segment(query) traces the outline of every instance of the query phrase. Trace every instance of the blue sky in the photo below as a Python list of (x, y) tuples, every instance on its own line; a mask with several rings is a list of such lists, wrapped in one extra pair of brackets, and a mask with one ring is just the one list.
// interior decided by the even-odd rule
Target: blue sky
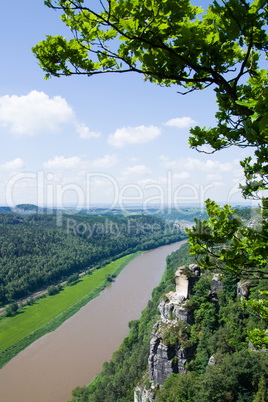
[(208, 197), (220, 202), (242, 203), (242, 198), (236, 185), (244, 178), (238, 161), (247, 155), (243, 150), (230, 149), (211, 155), (204, 155), (190, 149), (188, 143), (190, 125), (213, 126), (216, 108), (214, 92), (210, 89), (183, 96), (177, 93), (178, 87), (162, 88), (144, 81), (142, 76), (133, 74), (86, 77), (66, 77), (44, 80), (44, 75), (31, 51), (31, 47), (44, 38), (46, 34), (69, 34), (56, 12), (45, 7), (42, 0), (13, 1), (1, 4), (0, 42), (1, 46), (0, 126), (1, 151), (0, 156), (0, 205), (11, 205), (25, 202), (59, 206), (73, 204), (85, 207), (94, 203), (105, 203), (110, 206), (142, 203), (146, 206), (171, 203), (178, 207), (186, 203), (202, 203)]

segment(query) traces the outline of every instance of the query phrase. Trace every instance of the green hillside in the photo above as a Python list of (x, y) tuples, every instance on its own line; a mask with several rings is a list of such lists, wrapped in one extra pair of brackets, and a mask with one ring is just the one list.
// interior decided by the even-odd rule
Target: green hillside
[(173, 225), (169, 226), (162, 220), (155, 217), (143, 215), (133, 215), (129, 217), (115, 217), (70, 215), (44, 214), (19, 215), (14, 214), (0, 214), (0, 306), (15, 300), (22, 299), (38, 290), (59, 282), (74, 273), (83, 271), (96, 266), (100, 267), (103, 263), (140, 250), (146, 250), (174, 242), (186, 237), (186, 235)]

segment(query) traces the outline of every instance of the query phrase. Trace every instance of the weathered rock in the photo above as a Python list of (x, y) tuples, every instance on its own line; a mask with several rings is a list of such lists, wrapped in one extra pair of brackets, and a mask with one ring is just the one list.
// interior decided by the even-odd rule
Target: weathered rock
[(174, 321), (169, 323), (169, 325), (164, 324), (164, 327), (161, 321), (157, 321), (159, 322), (154, 326), (153, 331), (151, 336), (150, 349), (150, 353), (148, 361), (149, 367), (149, 378), (151, 382), (154, 382), (158, 385), (162, 385), (165, 379), (166, 379), (173, 373), (178, 373), (183, 374), (185, 371), (185, 364), (190, 360), (193, 355), (194, 350), (192, 347), (182, 348), (178, 342), (178, 346), (166, 345), (163, 341), (163, 328), (167, 329), (172, 327), (174, 325)]
[(137, 385), (134, 400), (136, 402), (154, 401), (153, 384), (157, 386), (162, 385), (165, 380), (173, 373), (185, 373), (185, 364), (190, 360), (193, 355), (194, 350), (192, 347), (182, 348), (179, 338), (176, 345), (167, 342), (166, 333), (181, 321), (191, 325), (193, 321), (192, 313), (188, 312), (185, 308), (185, 302), (189, 297), (193, 290), (194, 285), (199, 278), (200, 274), (200, 267), (194, 263), (189, 266), (183, 266), (177, 269), (175, 276), (176, 286), (176, 291), (166, 294), (165, 299), (161, 301), (158, 307), (161, 315), (161, 320), (156, 323), (151, 334), (150, 349), (150, 353), (148, 361), (149, 367), (148, 371), (151, 388), (149, 391), (144, 385)]
[(188, 324), (192, 324), (193, 320), (192, 314), (186, 311), (184, 307), (184, 303), (192, 292), (194, 285), (199, 278), (200, 274), (200, 267), (194, 263), (189, 266), (183, 266), (177, 269), (175, 276), (176, 290), (177, 291), (166, 294), (166, 299), (161, 301), (158, 307), (161, 315), (161, 320), (154, 326), (151, 337), (150, 348), (150, 353), (148, 361), (149, 365), (149, 377), (150, 381), (160, 385), (173, 373), (183, 373), (185, 370), (185, 364), (192, 356), (193, 352), (192, 348), (182, 348), (180, 344), (176, 346), (167, 345), (163, 343), (162, 324), (166, 325), (166, 330), (170, 324), (170, 327), (179, 321), (183, 321)]
[[(189, 295), (192, 293), (193, 287), (198, 279), (199, 279), (200, 273), (200, 268), (199, 266), (195, 264), (190, 264), (192, 265), (179, 267), (175, 274), (176, 290), (175, 292), (177, 296), (177, 299), (182, 301), (188, 299)], [(191, 274), (190, 276), (185, 275), (185, 271), (188, 269)]]
[[(171, 319), (171, 315), (173, 314), (174, 310), (174, 304), (169, 301), (169, 298), (166, 302), (162, 299), (159, 304), (158, 307), (159, 310), (161, 315), (161, 319), (163, 322), (167, 321)], [(165, 296), (168, 298), (169, 294)]]
[(174, 367), (173, 360), (176, 355), (175, 348), (172, 348), (163, 344), (160, 338), (153, 337), (151, 345), (152, 349), (149, 358), (149, 375), (150, 381), (154, 381), (158, 384), (163, 384), (164, 380), (168, 378), (173, 372), (177, 372)]
[(190, 361), (190, 360), (193, 356), (194, 352), (194, 348), (193, 347), (183, 348), (182, 347), (177, 350), (176, 355), (178, 359), (177, 362), (177, 367), (175, 372), (177, 372), (181, 374), (185, 373), (185, 364)]
[[(183, 305), (184, 303), (192, 292), (194, 286), (200, 275), (200, 267), (195, 264), (190, 264), (192, 265), (179, 267), (175, 275), (176, 288), (176, 292), (169, 292), (166, 296), (166, 300), (161, 301), (158, 307), (161, 314), (161, 318), (164, 323), (171, 320), (178, 319), (182, 320), (190, 324), (192, 324), (193, 319), (192, 314), (186, 311)], [(188, 276), (184, 273), (187, 268), (193, 276)]]
[(193, 293), (193, 288), (197, 281), (198, 281), (201, 274), (201, 270), (199, 266), (195, 264), (190, 264), (189, 266), (189, 270), (192, 272), (193, 276), (189, 278), (189, 288), (188, 286), (189, 291), (189, 295)]
[(134, 394), (134, 402), (150, 402), (154, 401), (155, 397), (155, 396), (151, 389), (146, 389), (146, 387), (138, 385), (135, 389)]
[(223, 284), (220, 280), (220, 274), (214, 274), (213, 279), (212, 277), (211, 288), (211, 293), (213, 297), (216, 297), (217, 295), (218, 290), (223, 289)]
[(159, 305), (158, 308), (160, 312), (161, 316), (161, 321), (166, 322), (173, 320), (177, 320), (179, 319), (191, 325), (193, 321), (193, 317), (192, 313), (186, 311), (182, 303), (177, 303), (174, 297), (174, 293), (172, 294), (168, 294), (166, 295), (167, 299), (167, 301), (162, 300)]
[(172, 372), (173, 372), (171, 359), (175, 356), (175, 352), (173, 350), (171, 355), (169, 348), (162, 343), (161, 322), (162, 321), (158, 321), (153, 328), (151, 336), (150, 347), (150, 353), (148, 361), (149, 367), (149, 378), (151, 382), (155, 381), (158, 384), (162, 384), (165, 379), (169, 377)]
[(215, 359), (213, 355), (212, 355), (209, 360), (208, 362), (208, 366), (210, 366), (215, 364)]
[[(268, 354), (268, 349), (264, 348), (264, 347), (260, 349), (256, 349), (253, 345), (251, 341), (249, 341), (248, 346), (249, 350), (251, 350), (253, 352), (263, 352), (267, 354)], [(268, 335), (268, 329), (267, 331), (267, 337)]]
[(246, 299), (247, 299), (249, 295), (250, 287), (252, 287), (252, 284), (248, 281), (244, 281), (246, 282), (239, 281), (237, 285), (237, 295), (242, 297)]
[(189, 267), (190, 271), (194, 274), (195, 277), (199, 277), (201, 275), (201, 271), (200, 267), (196, 264), (190, 264)]

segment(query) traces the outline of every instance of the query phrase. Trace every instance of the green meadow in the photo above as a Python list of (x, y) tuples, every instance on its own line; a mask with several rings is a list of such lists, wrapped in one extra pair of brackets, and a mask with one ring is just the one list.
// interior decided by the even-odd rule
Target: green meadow
[(118, 275), (125, 266), (134, 258), (142, 252), (138, 252), (121, 258), (111, 263), (100, 269), (93, 271), (91, 275), (83, 275), (76, 284), (65, 286), (58, 294), (38, 299), (33, 305), (25, 306), (15, 317), (6, 317), (0, 321), (0, 368), (13, 357), (24, 348), (44, 334), (53, 331), (67, 319), (75, 313), (88, 302), (99, 295), (100, 291), (111, 284), (106, 279), (106, 275), (111, 274)]

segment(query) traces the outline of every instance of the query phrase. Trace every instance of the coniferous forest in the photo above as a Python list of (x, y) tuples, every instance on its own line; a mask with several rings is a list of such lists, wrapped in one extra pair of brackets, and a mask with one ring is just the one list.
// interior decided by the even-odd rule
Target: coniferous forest
[(94, 266), (101, 267), (103, 263), (123, 256), (138, 250), (146, 250), (154, 248), (180, 240), (186, 236), (178, 228), (172, 225), (168, 225), (161, 219), (149, 216), (133, 215), (126, 217), (116, 217), (69, 215), (63, 215), (59, 224), (57, 214), (37, 214), (21, 215), (14, 213), (2, 213), (0, 219), (0, 304), (4, 305), (12, 301), (21, 299), (45, 287), (58, 283), (74, 273), (81, 272)]

